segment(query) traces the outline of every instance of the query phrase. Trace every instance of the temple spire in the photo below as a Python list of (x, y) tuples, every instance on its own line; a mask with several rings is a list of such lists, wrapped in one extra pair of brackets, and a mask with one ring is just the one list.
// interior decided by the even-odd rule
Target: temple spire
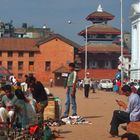
[(97, 9), (98, 12), (103, 12), (103, 10), (101, 5), (100, 3)]

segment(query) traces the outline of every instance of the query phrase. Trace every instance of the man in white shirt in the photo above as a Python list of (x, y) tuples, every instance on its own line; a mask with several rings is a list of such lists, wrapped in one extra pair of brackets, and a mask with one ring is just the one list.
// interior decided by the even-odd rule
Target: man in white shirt
[(84, 94), (85, 98), (88, 98), (89, 94), (90, 86), (91, 82), (91, 78), (89, 77), (89, 73), (87, 71), (86, 76), (84, 79)]
[(122, 87), (122, 91), (125, 96), (129, 96), (128, 103), (128, 107), (123, 101), (117, 100), (116, 99), (117, 104), (125, 110), (125, 111), (116, 110), (114, 111), (111, 123), (111, 126), (110, 133), (112, 137), (118, 136), (118, 128), (120, 124), (127, 123), (131, 121), (139, 121), (140, 119), (140, 96), (137, 94), (132, 92), (131, 88), (127, 85), (125, 85)]

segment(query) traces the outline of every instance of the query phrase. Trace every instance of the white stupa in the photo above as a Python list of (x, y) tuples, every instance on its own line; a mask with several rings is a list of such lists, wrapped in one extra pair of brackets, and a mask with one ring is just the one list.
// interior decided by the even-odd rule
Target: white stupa
[(130, 17), (129, 15), (131, 22), (131, 69), (130, 78), (134, 80), (137, 79), (135, 80), (140, 80), (140, 0), (139, 2), (132, 4), (130, 13)]
[(103, 10), (101, 5), (100, 3), (97, 9), (98, 12), (103, 12)]

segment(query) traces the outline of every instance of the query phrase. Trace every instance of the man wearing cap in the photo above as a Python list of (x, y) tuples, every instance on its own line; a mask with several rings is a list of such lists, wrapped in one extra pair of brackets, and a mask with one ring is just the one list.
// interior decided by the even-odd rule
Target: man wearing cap
[(64, 116), (62, 118), (68, 117), (70, 109), (70, 104), (72, 104), (72, 116), (77, 116), (77, 111), (76, 96), (76, 88), (77, 76), (77, 72), (75, 70), (75, 65), (74, 63), (70, 63), (69, 66), (70, 71), (71, 71), (68, 77), (67, 83), (67, 87), (66, 98), (65, 109)]

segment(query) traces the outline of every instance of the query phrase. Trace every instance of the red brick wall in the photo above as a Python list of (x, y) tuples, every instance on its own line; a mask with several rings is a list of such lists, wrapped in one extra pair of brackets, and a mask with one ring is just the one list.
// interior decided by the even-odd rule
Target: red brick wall
[[(10, 72), (14, 74), (14, 75), (18, 80), (18, 75), (19, 73), (23, 74), (23, 77), (26, 73), (27, 75), (30, 71), (29, 70), (29, 61), (35, 61), (35, 57), (29, 57), (29, 53), (28, 52), (24, 52), (24, 57), (18, 57), (18, 52), (13, 52), (13, 56), (11, 57), (7, 57), (7, 52), (2, 52), (2, 57), (0, 57), (0, 61), (2, 61), (2, 67), (3, 65), (6, 69), (7, 67), (7, 63), (8, 61), (12, 61), (13, 63), (12, 71), (11, 69)], [(24, 64), (23, 69), (24, 70), (18, 70), (18, 61), (23, 61), (23, 66)]]
[[(39, 53), (36, 57), (36, 62), (35, 69), (36, 77), (41, 80), (45, 83), (48, 82), (51, 77), (54, 78), (54, 74), (52, 72), (61, 66), (64, 65), (64, 66), (67, 65), (67, 61), (73, 62), (74, 58), (74, 48), (68, 44), (64, 42), (59, 39), (56, 39), (52, 40), (39, 46), (40, 50), (40, 55)], [(50, 61), (51, 63), (51, 70), (49, 71), (45, 71), (45, 61)]]
[[(7, 67), (7, 61), (13, 61), (13, 70), (11, 71), (18, 79), (18, 74), (20, 73), (24, 75), (30, 73), (34, 73), (38, 80), (42, 81), (44, 83), (48, 83), (48, 82), (50, 78), (54, 78), (54, 73), (51, 73), (58, 68), (63, 65), (65, 66), (67, 62), (67, 61), (72, 62), (73, 62), (74, 58), (74, 48), (68, 44), (64, 42), (59, 39), (54, 39), (50, 41), (43, 44), (39, 46), (40, 52), (35, 52), (35, 53), (34, 57), (29, 57), (29, 52), (24, 52), (24, 57), (18, 57), (18, 52), (13, 52), (13, 57), (7, 57), (7, 52), (2, 52), (2, 57), (0, 57), (0, 61), (2, 61), (2, 67), (3, 65), (6, 69)], [(50, 61), (51, 63), (51, 70), (49, 71), (45, 71), (45, 61)], [(33, 71), (29, 71), (29, 61), (33, 61), (34, 63), (34, 69)], [(18, 61), (23, 61), (23, 70), (18, 70)], [(25, 79), (19, 79), (20, 81)]]

